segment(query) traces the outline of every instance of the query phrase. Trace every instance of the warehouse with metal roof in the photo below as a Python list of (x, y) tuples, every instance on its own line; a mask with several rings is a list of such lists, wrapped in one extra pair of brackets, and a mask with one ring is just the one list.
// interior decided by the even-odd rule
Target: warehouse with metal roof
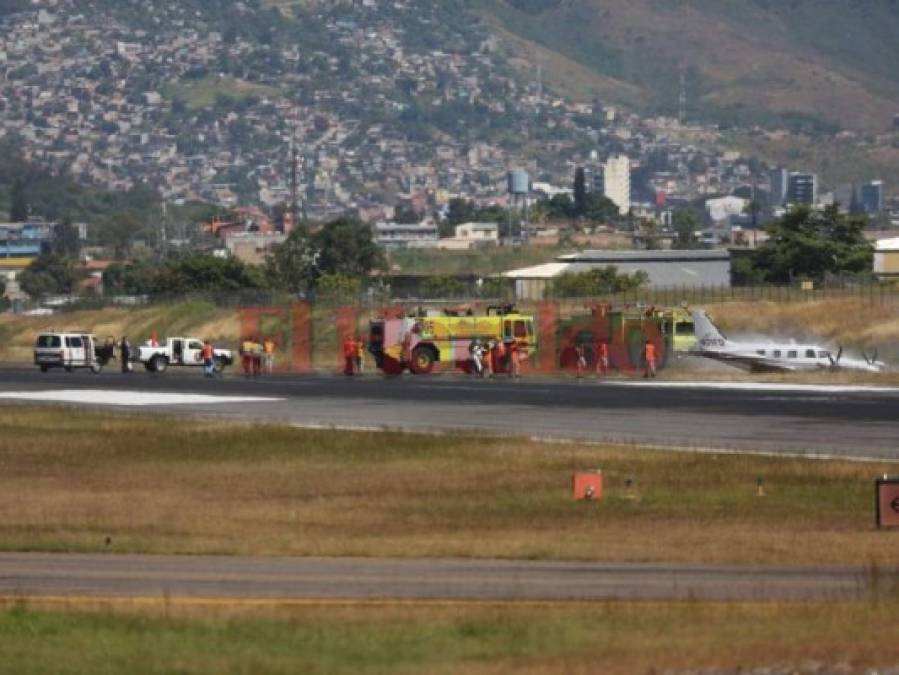
[(518, 300), (539, 300), (544, 298), (553, 278), (566, 273), (578, 273), (614, 265), (619, 273), (631, 274), (637, 271), (644, 271), (649, 277), (649, 286), (653, 288), (689, 288), (699, 286), (731, 286), (731, 253), (725, 249), (705, 250), (587, 250), (577, 253), (559, 256), (555, 262), (504, 272), (503, 277), (515, 280), (516, 296)]

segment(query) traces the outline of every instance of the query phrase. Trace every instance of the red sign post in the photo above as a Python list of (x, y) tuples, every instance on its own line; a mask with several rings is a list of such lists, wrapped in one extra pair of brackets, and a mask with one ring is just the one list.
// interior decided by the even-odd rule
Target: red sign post
[(886, 475), (876, 481), (876, 514), (877, 526), (880, 528), (899, 528), (899, 477), (888, 477)]

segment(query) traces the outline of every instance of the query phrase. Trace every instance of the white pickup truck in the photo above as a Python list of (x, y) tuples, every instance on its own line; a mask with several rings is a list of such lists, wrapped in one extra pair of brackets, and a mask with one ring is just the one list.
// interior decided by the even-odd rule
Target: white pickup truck
[[(147, 371), (161, 373), (166, 371), (169, 366), (193, 366), (198, 367), (203, 365), (202, 353), (203, 342), (197, 338), (176, 337), (167, 339), (157, 346), (142, 344), (136, 350), (134, 360), (141, 362)], [(233, 363), (233, 356), (230, 350), (215, 348), (214, 352), (215, 372), (222, 372), (225, 367)]]

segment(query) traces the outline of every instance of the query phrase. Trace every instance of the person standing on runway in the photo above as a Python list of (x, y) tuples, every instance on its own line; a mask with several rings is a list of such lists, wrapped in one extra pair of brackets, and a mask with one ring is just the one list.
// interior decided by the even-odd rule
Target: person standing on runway
[(648, 339), (645, 344), (644, 351), (645, 371), (644, 378), (656, 378), (656, 346)]
[(208, 378), (214, 377), (214, 368), (215, 364), (214, 359), (214, 349), (210, 341), (208, 339), (204, 341), (202, 352), (202, 356), (204, 367), (204, 376)]
[(352, 335), (347, 335), (344, 340), (343, 345), (344, 368), (343, 373), (347, 376), (352, 376), (355, 374), (356, 366), (356, 360), (358, 353), (357, 345)]
[(275, 342), (271, 337), (267, 337), (263, 342), (264, 364), (264, 369), (267, 374), (272, 374), (274, 369), (274, 354), (276, 346)]
[(608, 375), (609, 365), (609, 350), (607, 340), (602, 339), (597, 342), (596, 349), (596, 363), (595, 365), (597, 378)]
[(587, 363), (584, 345), (578, 342), (575, 347), (575, 351), (577, 359), (576, 364), (576, 373), (577, 379), (582, 379), (587, 366)]
[(121, 371), (123, 373), (130, 373), (132, 370), (130, 359), (131, 359), (131, 347), (129, 342), (127, 336), (123, 336), (120, 345)]

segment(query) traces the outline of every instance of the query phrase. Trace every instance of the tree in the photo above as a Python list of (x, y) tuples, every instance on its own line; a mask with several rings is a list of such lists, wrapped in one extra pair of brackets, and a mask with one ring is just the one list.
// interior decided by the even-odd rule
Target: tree
[(546, 209), (547, 218), (551, 220), (556, 220), (564, 218), (571, 218), (575, 217), (575, 209), (573, 201), (569, 195), (563, 193), (555, 195), (548, 200), (540, 202)]
[(630, 275), (623, 273), (619, 274), (615, 266), (606, 266), (578, 273), (565, 273), (554, 279), (552, 288), (555, 297), (588, 297), (629, 292), (637, 289), (649, 282), (649, 276), (643, 271), (637, 271)]
[(10, 194), (10, 220), (13, 222), (22, 222), (28, 219), (29, 211), (25, 190), (24, 182), (21, 178), (16, 177), (13, 182)]
[(373, 269), (384, 266), (383, 251), (374, 241), (371, 227), (353, 218), (343, 217), (330, 222), (314, 235), (314, 243), (317, 251), (316, 266), (318, 274), (336, 274), (364, 279)]
[(72, 260), (55, 254), (44, 254), (35, 259), (18, 277), (18, 281), (21, 288), (32, 297), (37, 297), (49, 294), (71, 294), (74, 290), (78, 281), (79, 277)]
[(863, 231), (867, 221), (862, 217), (852, 217), (841, 214), (838, 205), (833, 205), (820, 212), (804, 207), (793, 208), (781, 218), (770, 223), (766, 228), (769, 238), (758, 250), (755, 259), (755, 266), (763, 271), (767, 282), (787, 283), (797, 279), (821, 280), (830, 275), (861, 275), (871, 271), (873, 262), (873, 246), (865, 239)]
[(62, 222), (56, 225), (53, 230), (52, 247), (54, 253), (64, 257), (76, 257), (80, 254), (81, 244), (79, 236), (78, 229), (74, 227), (69, 218), (64, 218)]
[(410, 202), (400, 202), (395, 208), (393, 222), (400, 224), (416, 224), (422, 221), (419, 213), (415, 211)]
[(584, 210), (582, 214), (587, 219), (594, 222), (607, 222), (616, 218), (619, 214), (619, 210), (616, 204), (605, 196), (595, 193), (586, 193), (584, 201)]
[(450, 200), (448, 207), (447, 221), (452, 227), (472, 220), (475, 209), (473, 203), (461, 198), (454, 198)]
[(357, 278), (333, 274), (325, 274), (318, 279), (316, 299), (325, 303), (338, 304), (352, 303), (358, 301), (362, 288), (361, 280)]
[(324, 275), (335, 275), (365, 280), (371, 271), (384, 265), (383, 253), (374, 241), (371, 227), (353, 218), (339, 218), (328, 223), (315, 234), (309, 235), (303, 230), (294, 230), (267, 261), (268, 275), (274, 285), (298, 293), (310, 291), (315, 288)]
[(576, 167), (573, 186), (574, 202), (574, 210), (573, 212), (575, 217), (580, 217), (585, 214), (587, 205), (587, 197), (585, 171), (583, 167)]
[(154, 283), (153, 293), (164, 295), (176, 295), (189, 293), (230, 292), (261, 288), (265, 282), (262, 277), (253, 273), (250, 268), (237, 258), (223, 258), (206, 254), (198, 254), (182, 258), (178, 258), (167, 261), (159, 271)]
[(691, 210), (679, 209), (674, 212), (672, 218), (672, 226), (677, 234), (677, 238), (673, 243), (672, 248), (677, 249), (691, 249), (696, 248), (698, 241), (696, 236), (696, 232), (699, 227), (699, 223), (695, 215)]

